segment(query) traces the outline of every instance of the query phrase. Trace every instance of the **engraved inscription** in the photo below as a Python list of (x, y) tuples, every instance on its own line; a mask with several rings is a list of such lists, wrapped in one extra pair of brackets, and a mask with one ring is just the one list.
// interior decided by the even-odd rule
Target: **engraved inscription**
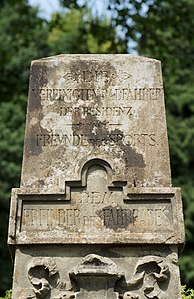
[(79, 209), (73, 208), (64, 209), (64, 208), (44, 208), (39, 206), (31, 208), (29, 205), (28, 207), (24, 208), (23, 212), (22, 223), (22, 230), (41, 230), (65, 228), (71, 231), (75, 231), (88, 225), (96, 225), (102, 222), (97, 215), (93, 215), (89, 216), (87, 215), (83, 215)]
[(75, 115), (87, 116), (88, 114), (96, 116), (123, 116), (121, 115), (131, 116), (132, 114), (132, 107), (100, 107), (69, 107), (71, 106), (63, 107), (63, 106), (59, 108), (59, 112), (60, 116), (64, 116), (68, 114), (68, 115), (72, 115), (77, 116)]
[[(91, 71), (85, 70), (79, 70), (76, 72), (68, 72), (64, 74), (63, 78), (68, 82), (86, 83), (95, 82), (108, 82), (117, 78), (117, 75), (115, 72), (111, 72), (106, 70), (95, 70)], [(131, 77), (131, 74), (127, 73), (129, 72), (120, 71), (118, 74), (121, 78), (121, 79), (126, 80)]]
[(108, 204), (112, 203), (114, 199), (118, 199), (118, 192), (109, 191), (105, 192), (95, 192), (83, 191), (81, 192), (72, 192), (72, 198), (76, 200), (79, 204), (84, 204), (97, 205), (97, 206), (100, 204)]
[(68, 208), (64, 209), (62, 206), (57, 208), (55, 203), (53, 203), (53, 207), (52, 209), (49, 205), (44, 207), (40, 205), (28, 205), (24, 206), (23, 211), (23, 217), (22, 222), (23, 228), (37, 229), (41, 230), (44, 229), (70, 226), (68, 227), (75, 226), (79, 226), (80, 224), (80, 210), (79, 210), (75, 208)]
[[(91, 139), (91, 135), (75, 134), (36, 134), (36, 146), (53, 146), (53, 147), (62, 145), (65, 146), (89, 146), (91, 142), (96, 145), (102, 145), (102, 146), (107, 144), (113, 147), (115, 143), (121, 142), (125, 145), (135, 146), (139, 146), (144, 147), (149, 146), (153, 147), (157, 144), (156, 137), (154, 133), (142, 133), (126, 134), (124, 137), (120, 134), (111, 134), (102, 135), (94, 135)], [(79, 124), (75, 124), (74, 126), (80, 126), (83, 124), (80, 122)]]
[(164, 206), (154, 207), (152, 203), (149, 208), (147, 207), (143, 207), (139, 208), (137, 205), (135, 208), (130, 209), (115, 207), (111, 207), (111, 206), (103, 208), (104, 225), (108, 228), (119, 228), (128, 226), (130, 228), (134, 226), (140, 228), (147, 228), (155, 228), (156, 230), (162, 226), (163, 228), (170, 229), (172, 224), (172, 221), (169, 209)]
[[(95, 192), (91, 193), (87, 192), (83, 192), (76, 204), (77, 207), (71, 206), (65, 207), (65, 203), (63, 202), (59, 205), (54, 202), (52, 204), (38, 204), (28, 202), (23, 205), (22, 220), (22, 230), (39, 230), (63, 228), (67, 229), (71, 231), (84, 230), (86, 226), (94, 226), (103, 228), (104, 227), (116, 230), (123, 228), (132, 231), (142, 232), (146, 229), (148, 231), (172, 230), (172, 215), (170, 203), (163, 203), (157, 204), (153, 201), (148, 204), (142, 201), (136, 204), (132, 203), (131, 209), (126, 206), (105, 206), (105, 202), (114, 202), (113, 198), (115, 198), (116, 193), (101, 192)], [(88, 205), (93, 207), (89, 214), (85, 214), (86, 208)], [(73, 195), (77, 198), (78, 192)]]
[[(37, 90), (40, 96), (42, 101), (50, 101), (71, 102), (75, 100), (91, 101), (94, 100), (105, 99), (109, 98), (116, 101), (135, 100), (141, 100), (146, 101), (155, 100), (159, 100), (162, 94), (163, 88), (137, 88), (133, 89), (128, 87), (124, 88), (111, 88), (105, 89), (95, 88), (97, 89), (91, 88), (65, 88), (67, 89), (59, 88), (42, 88)], [(37, 91), (36, 89), (32, 89), (33, 92)]]

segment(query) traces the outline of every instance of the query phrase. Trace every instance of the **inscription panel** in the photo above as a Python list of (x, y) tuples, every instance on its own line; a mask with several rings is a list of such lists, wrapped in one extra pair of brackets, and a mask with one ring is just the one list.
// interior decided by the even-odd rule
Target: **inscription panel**
[[(9, 232), (9, 245), (15, 239), (18, 244), (39, 243), (68, 243), (112, 243), (116, 242), (129, 244), (138, 243), (163, 243), (176, 244), (181, 243), (184, 237), (182, 234), (182, 221), (180, 190), (176, 188), (157, 189), (151, 188), (137, 188), (136, 192), (125, 194), (121, 187), (110, 187), (107, 189), (91, 191), (78, 187), (71, 187), (70, 200), (63, 194), (21, 194), (20, 188), (15, 194), (15, 205), (12, 203), (17, 215), (15, 226), (17, 229)], [(143, 193), (139, 191), (143, 189)]]
[[(106, 196), (110, 197), (114, 195), (100, 194), (99, 193), (91, 194), (85, 192), (79, 200), (83, 202), (84, 198), (87, 201), (74, 206), (68, 205), (62, 201), (59, 205), (55, 202), (45, 203), (37, 203), (32, 200), (27, 202), (23, 200), (21, 231), (57, 229), (65, 229), (71, 232), (75, 232), (87, 230), (87, 226), (96, 226), (100, 231), (109, 228), (115, 230), (120, 229), (124, 229), (130, 232), (145, 232), (161, 231), (166, 232), (173, 230), (173, 226), (172, 209), (170, 199), (168, 200), (160, 201), (156, 203), (157, 200), (148, 201), (133, 201), (126, 205), (113, 207), (112, 205), (100, 207)], [(92, 213), (89, 215), (85, 214), (87, 204), (92, 204)]]

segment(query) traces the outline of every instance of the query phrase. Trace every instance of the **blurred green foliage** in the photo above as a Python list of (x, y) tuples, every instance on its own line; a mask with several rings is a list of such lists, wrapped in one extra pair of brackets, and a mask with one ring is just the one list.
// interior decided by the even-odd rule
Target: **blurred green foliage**
[(5, 297), (0, 297), (0, 299), (11, 299), (12, 297), (12, 290), (7, 290), (5, 293)]
[(187, 242), (184, 252), (181, 257), (180, 262), (183, 283), (191, 287), (194, 280), (194, 179), (194, 149), (194, 83), (194, 36), (193, 32), (194, 24), (194, 0), (181, 0), (177, 1), (167, 0), (107, 0), (107, 9), (100, 17), (91, 12), (92, 1), (60, 0), (61, 4), (66, 8), (62, 11), (54, 14), (49, 22), (39, 16), (37, 8), (30, 7), (27, 0), (5, 0), (0, 2), (0, 152), (1, 156), (0, 163), (0, 219), (2, 219), (0, 229), (0, 262), (3, 275), (0, 276), (0, 291), (6, 290), (11, 287), (11, 260), (6, 246), (8, 215), (11, 188), (19, 186), (22, 157), (24, 128), (30, 63), (33, 59), (63, 53), (134, 53), (162, 60), (167, 113), (167, 117), (172, 169), (173, 185), (182, 187), (184, 206)]
[(194, 297), (194, 290), (192, 289), (187, 289), (185, 284), (183, 287), (182, 285), (182, 289), (181, 296), (182, 294), (182, 299), (193, 299)]

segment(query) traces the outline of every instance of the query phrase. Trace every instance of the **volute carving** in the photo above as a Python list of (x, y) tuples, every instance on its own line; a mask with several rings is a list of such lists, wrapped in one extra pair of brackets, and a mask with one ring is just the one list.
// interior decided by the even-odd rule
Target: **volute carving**
[[(139, 260), (135, 267), (135, 269), (131, 280), (125, 282), (121, 280), (120, 286), (118, 283), (116, 288), (119, 289), (121, 294), (119, 298), (128, 299), (141, 299), (145, 298), (154, 299), (165, 299), (165, 292), (168, 287), (170, 276), (169, 267), (167, 263), (162, 258), (154, 256), (147, 256), (140, 259)], [(125, 290), (123, 293), (122, 289)]]

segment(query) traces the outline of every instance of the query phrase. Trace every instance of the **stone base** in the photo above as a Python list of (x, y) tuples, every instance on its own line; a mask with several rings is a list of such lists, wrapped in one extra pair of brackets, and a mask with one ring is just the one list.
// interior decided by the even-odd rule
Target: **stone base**
[(177, 299), (181, 298), (179, 267), (177, 265), (178, 255), (176, 246), (161, 245), (135, 246), (104, 245), (25, 245), (16, 247), (15, 263), (14, 268), (15, 270), (13, 284), (13, 295), (12, 299), (33, 299), (37, 298), (52, 299), (76, 298), (77, 299), (128, 299), (142, 299), (146, 298), (159, 299)]

